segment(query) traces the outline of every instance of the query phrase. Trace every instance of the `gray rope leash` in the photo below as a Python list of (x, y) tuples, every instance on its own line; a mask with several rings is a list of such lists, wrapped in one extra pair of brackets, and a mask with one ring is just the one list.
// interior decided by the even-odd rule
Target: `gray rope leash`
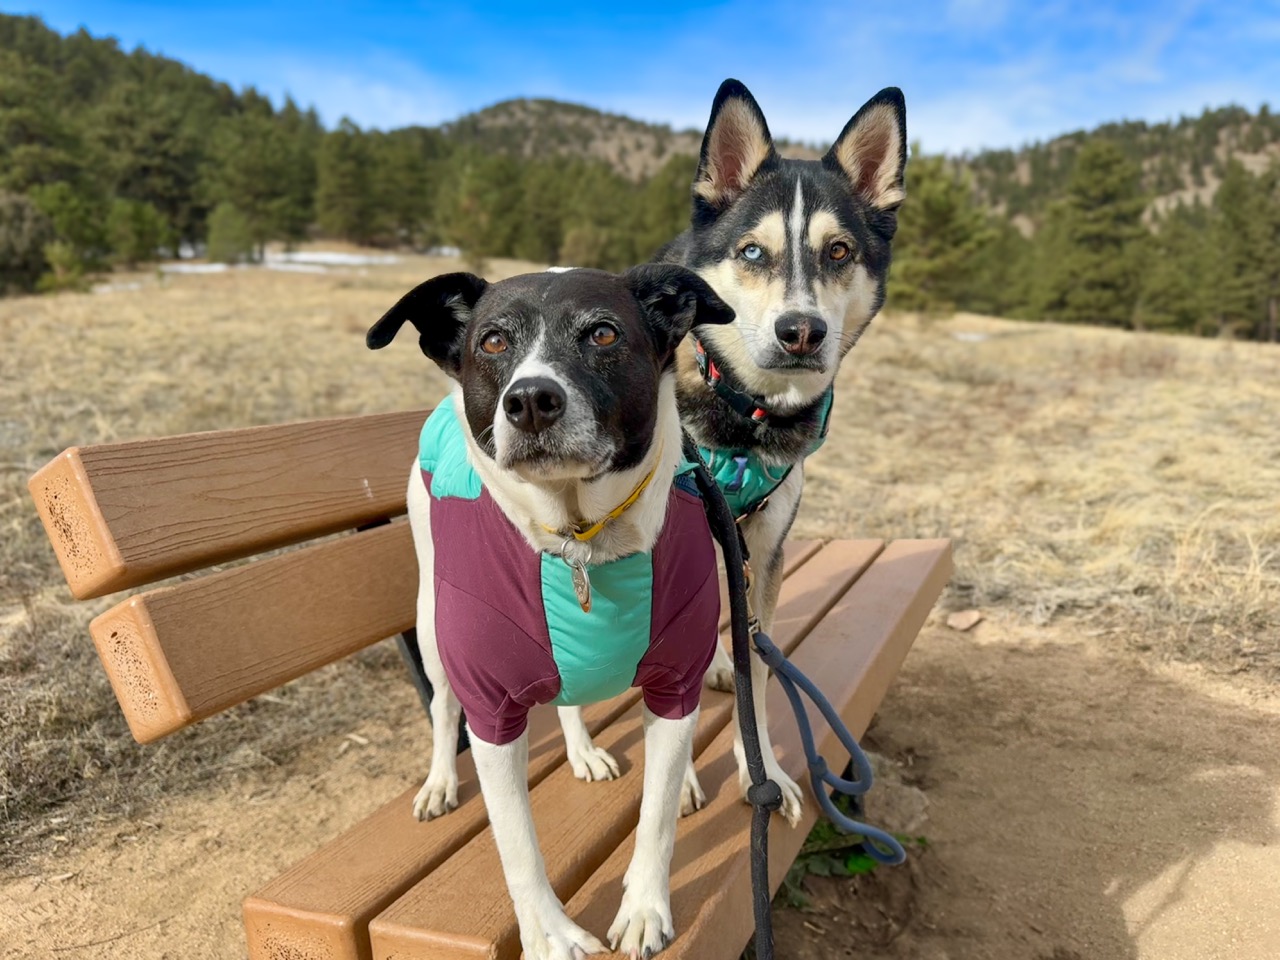
[[(757, 630), (752, 637), (756, 652), (775, 673), (789, 700), (796, 718), (808, 766), (813, 793), (826, 816), (838, 829), (865, 837), (864, 851), (880, 863), (895, 865), (905, 862), (906, 854), (900, 842), (890, 834), (880, 829), (850, 818), (837, 808), (825, 786), (843, 795), (858, 797), (863, 795), (873, 786), (873, 773), (866, 755), (825, 695), (791, 662), (763, 631)], [(825, 758), (818, 753), (808, 715), (800, 695), (803, 690), (824, 717), (850, 756), (854, 774), (852, 781), (833, 774)]]

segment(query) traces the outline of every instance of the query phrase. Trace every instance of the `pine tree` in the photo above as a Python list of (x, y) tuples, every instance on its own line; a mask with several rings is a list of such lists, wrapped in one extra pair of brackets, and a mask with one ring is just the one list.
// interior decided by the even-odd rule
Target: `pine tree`
[(1023, 316), (1027, 312), (1031, 297), (1032, 270), (1034, 254), (1033, 242), (1009, 221), (998, 217), (990, 217), (985, 234), (987, 238), (968, 260), (962, 282), (958, 284), (957, 307), (968, 311), (1003, 316)]
[(0, 294), (8, 292), (26, 292), (33, 289), (46, 267), (45, 249), (54, 239), (54, 225), (28, 198), (16, 194), (0, 191)]
[(983, 247), (995, 238), (986, 215), (979, 206), (970, 180), (943, 156), (921, 156), (916, 144), (906, 175), (907, 201), (900, 210), (898, 230), (894, 240), (894, 260), (890, 275), (888, 301), (894, 308), (930, 311), (950, 311), (964, 298), (971, 279), (973, 259)]
[(1252, 335), (1261, 328), (1265, 309), (1264, 303), (1267, 283), (1265, 258), (1267, 245), (1266, 236), (1265, 198), (1260, 182), (1233, 158), (1226, 167), (1221, 185), (1214, 197), (1209, 234), (1214, 282), (1214, 314), (1220, 336)]
[(1139, 169), (1112, 142), (1094, 139), (1081, 148), (1068, 184), (1066, 201), (1060, 212), (1065, 255), (1055, 265), (1045, 264), (1051, 271), (1048, 282), (1050, 315), (1067, 322), (1097, 323), (1115, 326), (1131, 326), (1139, 291), (1142, 248), (1149, 235), (1141, 220), (1146, 201), (1139, 189)]
[(677, 155), (670, 158), (644, 185), (640, 193), (638, 223), (636, 227), (635, 244), (637, 252), (643, 258), (651, 257), (657, 250), (689, 227), (691, 202), (690, 189), (696, 170), (696, 157)]
[(370, 161), (367, 137), (353, 122), (344, 117), (336, 129), (328, 133), (321, 142), (317, 157), (316, 215), (320, 228), (329, 235), (350, 240), (357, 243), (369, 243), (376, 230), (374, 200), (370, 175)]
[(202, 154), (201, 139), (188, 125), (183, 103), (170, 92), (131, 81), (113, 89), (105, 103), (93, 112), (91, 132), (94, 143), (105, 159), (104, 174), (110, 193), (122, 199), (150, 205), (165, 219), (165, 232), (177, 240), (195, 240), (202, 232), (207, 208), (196, 195)]
[(1135, 327), (1167, 332), (1194, 332), (1200, 330), (1209, 315), (1214, 286), (1208, 273), (1209, 253), (1206, 237), (1207, 218), (1201, 208), (1178, 205), (1156, 224), (1156, 233), (1150, 245), (1142, 274), (1141, 292), (1135, 314)]
[(216, 204), (228, 204), (234, 207), (244, 219), (256, 250), (257, 259), (262, 259), (266, 242), (289, 237), (291, 228), (296, 229), (296, 217), (289, 207), (296, 198), (290, 189), (295, 175), (295, 153), (286, 130), (275, 118), (268, 105), (257, 106), (221, 124), (215, 136), (212, 162), (207, 171), (207, 189), (210, 200)]

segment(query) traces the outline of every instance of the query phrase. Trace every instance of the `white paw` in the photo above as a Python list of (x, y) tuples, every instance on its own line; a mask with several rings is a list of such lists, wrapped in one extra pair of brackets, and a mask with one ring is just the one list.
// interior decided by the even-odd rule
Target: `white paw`
[[(779, 811), (793, 828), (799, 823), (803, 802), (803, 797), (800, 786), (783, 771), (770, 751), (765, 753), (764, 760), (766, 778), (772, 780), (780, 786), (782, 794), (782, 804)], [(752, 783), (745, 761), (745, 757), (735, 742), (735, 754), (738, 761), (738, 776), (740, 789), (745, 803), (747, 799), (747, 792)]]
[(620, 768), (614, 757), (607, 751), (588, 742), (586, 746), (578, 748), (569, 748), (568, 758), (575, 777), (586, 782), (614, 780), (620, 775)]
[(735, 690), (733, 662), (722, 646), (717, 644), (715, 655), (704, 677), (704, 684), (711, 689), (731, 693)]
[(413, 811), (417, 820), (421, 821), (434, 819), (454, 810), (458, 805), (458, 780), (455, 768), (439, 775), (434, 771), (430, 772), (423, 785), (415, 796), (413, 803)]
[(680, 817), (686, 817), (706, 806), (706, 796), (701, 787), (693, 765), (691, 761), (686, 768), (680, 794)]
[(670, 911), (669, 898), (661, 893), (653, 892), (644, 896), (634, 887), (629, 887), (624, 894), (619, 912), (608, 933), (610, 945), (614, 950), (636, 960), (646, 959), (660, 953), (674, 938), (674, 930)]
[(519, 926), (525, 960), (580, 960), (592, 954), (606, 953), (607, 949), (598, 939), (571, 921), (559, 906), (538, 911), (530, 911), (521, 918)]

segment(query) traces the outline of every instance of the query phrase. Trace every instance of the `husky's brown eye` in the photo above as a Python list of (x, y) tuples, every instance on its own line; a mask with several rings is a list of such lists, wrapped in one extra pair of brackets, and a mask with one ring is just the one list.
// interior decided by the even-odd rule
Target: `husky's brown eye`
[(602, 323), (593, 328), (590, 335), (590, 341), (593, 345), (601, 347), (607, 347), (612, 345), (618, 340), (619, 336), (618, 331), (611, 325)]
[(498, 332), (494, 332), (487, 335), (482, 342), (482, 348), (484, 352), (493, 355), (500, 354), (506, 351), (508, 347), (508, 343), (504, 335)]
[(839, 262), (843, 262), (850, 258), (851, 251), (848, 245), (838, 241), (831, 244), (829, 250), (829, 256), (832, 261)]

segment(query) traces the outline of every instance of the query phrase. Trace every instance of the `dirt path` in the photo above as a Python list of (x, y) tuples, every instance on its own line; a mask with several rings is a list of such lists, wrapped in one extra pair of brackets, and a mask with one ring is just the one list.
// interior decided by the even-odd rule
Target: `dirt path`
[[(1154, 668), (1069, 633), (987, 621), (967, 635), (934, 624), (924, 631), (869, 738), (879, 750), (904, 762), (905, 779), (922, 787), (930, 800), (927, 850), (906, 868), (856, 880), (814, 883), (815, 914), (787, 911), (779, 919), (779, 958), (921, 958), (925, 960), (1275, 960), (1280, 946), (1280, 704), (1185, 668)], [(30, 865), (28, 875), (0, 882), (0, 943), (3, 957), (239, 958), (245, 955), (238, 911), (240, 897), (399, 790), (426, 736), (406, 690), (393, 690), (378, 711), (381, 717), (415, 717), (402, 737), (383, 719), (356, 731), (368, 745), (332, 738), (317, 743), (296, 766), (304, 773), (264, 787), (255, 774), (229, 779), (203, 797), (171, 802), (141, 823), (107, 828), (95, 843)]]
[[(1009, 960), (1274, 960), (1280, 952), (1280, 703), (1184, 667), (1154, 669), (1132, 656), (1102, 650), (1093, 641), (1054, 631), (985, 622), (967, 635), (932, 626), (920, 637), (869, 738), (880, 750), (906, 763), (905, 778), (920, 785), (931, 800), (925, 833), (932, 843), (910, 871), (880, 871), (865, 880), (814, 883), (819, 918), (792, 913), (782, 928), (792, 943), (780, 956)], [(849, 952), (818, 947), (815, 926), (833, 935), (826, 943), (862, 942)]]

